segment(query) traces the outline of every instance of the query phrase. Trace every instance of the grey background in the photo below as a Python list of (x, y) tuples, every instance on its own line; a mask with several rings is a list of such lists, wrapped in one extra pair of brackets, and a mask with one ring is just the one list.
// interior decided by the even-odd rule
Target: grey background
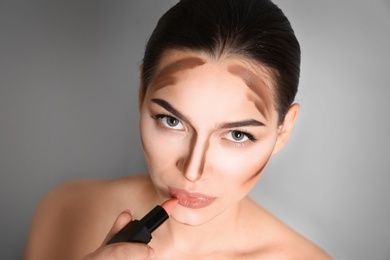
[[(176, 1), (56, 1), (0, 0), (0, 214), (1, 218), (0, 245), (1, 259), (21, 259), (31, 218), (36, 205), (44, 194), (63, 181), (75, 178), (110, 178), (146, 171), (139, 142), (137, 102), (138, 70), (145, 43), (159, 16)], [(295, 229), (324, 248), (337, 259), (390, 259), (390, 212), (388, 200), (390, 196), (388, 167), (390, 140), (389, 110), (390, 54), (390, 2), (384, 0), (366, 1), (346, 0), (340, 1), (276, 0), (292, 22), (303, 49), (302, 75), (298, 100), (303, 107), (291, 141), (283, 151), (274, 157), (251, 195), (259, 202)]]

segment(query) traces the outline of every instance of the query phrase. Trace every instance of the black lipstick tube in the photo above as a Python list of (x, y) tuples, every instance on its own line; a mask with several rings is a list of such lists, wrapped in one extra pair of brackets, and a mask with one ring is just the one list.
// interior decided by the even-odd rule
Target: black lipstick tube
[(134, 220), (129, 223), (109, 240), (107, 244), (122, 242), (139, 242), (143, 243), (148, 244), (152, 238), (151, 233), (161, 225), (165, 220), (169, 218), (168, 214), (162, 206), (158, 205), (154, 208), (140, 220)]

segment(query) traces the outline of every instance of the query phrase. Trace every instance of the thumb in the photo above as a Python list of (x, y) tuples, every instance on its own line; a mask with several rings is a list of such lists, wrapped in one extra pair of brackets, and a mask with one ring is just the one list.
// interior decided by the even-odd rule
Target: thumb
[(125, 226), (130, 222), (132, 221), (132, 217), (130, 211), (131, 210), (125, 210), (118, 216), (113, 225), (111, 229), (108, 233), (102, 244), (102, 246), (106, 245), (109, 240)]

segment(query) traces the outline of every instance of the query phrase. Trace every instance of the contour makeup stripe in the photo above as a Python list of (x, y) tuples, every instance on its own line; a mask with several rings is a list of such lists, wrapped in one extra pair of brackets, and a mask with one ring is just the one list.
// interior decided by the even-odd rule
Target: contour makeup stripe
[(176, 81), (173, 75), (180, 71), (193, 68), (205, 64), (206, 62), (200, 58), (196, 57), (188, 57), (176, 61), (162, 68), (157, 74), (152, 81), (150, 85), (153, 85), (154, 91), (156, 91), (161, 88), (167, 85), (175, 84)]
[(249, 182), (261, 174), (263, 171), (268, 162), (269, 159), (267, 159), (266, 163), (257, 171), (248, 178), (244, 183), (248, 183)]
[(236, 64), (235, 65), (231, 65), (228, 67), (228, 71), (234, 75), (237, 76), (242, 79), (245, 83), (252, 91), (258, 95), (263, 102), (259, 104), (256, 103), (256, 106), (261, 113), (267, 118), (268, 118), (269, 114), (269, 109), (270, 101), (269, 96), (268, 98), (269, 93), (264, 93), (268, 88), (268, 87), (262, 79), (257, 75), (248, 69), (243, 66)]
[[(183, 172), (187, 179), (190, 179), (190, 181), (198, 180), (203, 174), (205, 165), (206, 157), (209, 147), (210, 143), (209, 136), (206, 137), (199, 140), (200, 139), (198, 134), (194, 134), (191, 139), (189, 153), (183, 161)], [(194, 167), (194, 163), (196, 167), (197, 165), (196, 169), (192, 169), (189, 167)], [(193, 175), (196, 170), (196, 176)]]

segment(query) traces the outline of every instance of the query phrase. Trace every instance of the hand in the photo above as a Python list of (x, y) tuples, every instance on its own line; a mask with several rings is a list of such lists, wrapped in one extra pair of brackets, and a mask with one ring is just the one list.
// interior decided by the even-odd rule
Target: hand
[(97, 250), (88, 255), (83, 258), (83, 260), (114, 260), (129, 259), (136, 260), (151, 259), (154, 255), (154, 250), (146, 244), (140, 243), (131, 243), (127, 242), (115, 243), (108, 245), (106, 245), (109, 240), (127, 224), (133, 219), (129, 211), (123, 211), (117, 218), (111, 229), (101, 245)]

